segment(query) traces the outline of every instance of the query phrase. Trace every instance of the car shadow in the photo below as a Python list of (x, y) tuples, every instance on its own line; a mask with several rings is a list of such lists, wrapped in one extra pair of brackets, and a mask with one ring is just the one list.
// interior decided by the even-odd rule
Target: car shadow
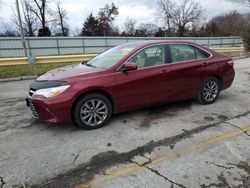
[[(161, 105), (149, 107), (143, 109), (139, 109), (131, 111), (128, 111), (116, 114), (113, 114), (109, 122), (103, 127), (99, 129), (104, 129), (105, 127), (109, 127), (116, 126), (117, 122), (122, 123), (126, 123), (132, 119), (132, 120), (137, 118), (137, 116), (143, 117), (141, 122), (139, 122), (140, 127), (145, 127), (145, 128), (149, 127), (152, 121), (152, 120), (156, 120), (161, 118), (172, 117), (176, 116), (181, 111), (190, 109), (192, 105), (193, 101), (194, 100), (187, 100), (185, 101), (177, 102)], [(55, 131), (64, 132), (85, 131), (94, 131), (92, 130), (82, 129), (78, 127), (72, 123), (63, 124), (51, 123), (46, 123), (31, 119), (31, 120), (30, 124), (26, 126), (32, 128), (36, 127), (40, 130), (38, 131)]]

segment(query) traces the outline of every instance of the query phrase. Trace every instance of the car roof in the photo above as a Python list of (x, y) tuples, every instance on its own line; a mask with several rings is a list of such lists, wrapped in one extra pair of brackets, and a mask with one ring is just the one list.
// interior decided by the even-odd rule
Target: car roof
[(179, 43), (183, 44), (183, 43), (187, 44), (191, 44), (200, 45), (195, 43), (194, 43), (190, 41), (182, 40), (146, 40), (142, 41), (128, 42), (121, 45), (124, 46), (128, 46), (133, 45), (138, 47), (136, 48), (138, 48), (150, 45), (161, 44), (174, 43), (178, 44)]

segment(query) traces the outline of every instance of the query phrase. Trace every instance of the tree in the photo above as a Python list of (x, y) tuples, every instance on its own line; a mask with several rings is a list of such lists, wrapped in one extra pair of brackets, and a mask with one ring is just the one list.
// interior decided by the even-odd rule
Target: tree
[(171, 36), (172, 31), (173, 27), (172, 25), (173, 13), (175, 6), (174, 2), (171, 0), (159, 0), (157, 3), (157, 14), (159, 19), (163, 22), (164, 26), (165, 27), (169, 37), (170, 36)]
[(101, 31), (102, 32), (104, 36), (109, 34), (112, 29), (111, 25), (115, 18), (119, 13), (118, 8), (113, 2), (110, 7), (110, 5), (106, 4), (104, 8), (100, 8), (98, 14), (98, 18)]
[(94, 17), (92, 13), (87, 17), (87, 18), (83, 25), (82, 31), (81, 34), (83, 36), (99, 36), (101, 33), (99, 24), (99, 20)]
[[(35, 36), (35, 31), (36, 33), (38, 25), (37, 20), (37, 18), (35, 14), (31, 11), (31, 6), (32, 0), (25, 0), (21, 1), (21, 8), (22, 6), (21, 13), (21, 18), (24, 32), (25, 36)], [(12, 11), (14, 12), (13, 21), (18, 27), (20, 27), (19, 24), (18, 17), (16, 11)]]
[(170, 35), (173, 29), (177, 30), (178, 34), (180, 37), (184, 36), (185, 32), (187, 31), (187, 27), (188, 25), (198, 21), (202, 18), (202, 14), (203, 10), (199, 2), (196, 2), (192, 0), (180, 0), (179, 3), (174, 2), (174, 0), (159, 0), (158, 3), (158, 17), (160, 17), (162, 21), (163, 19), (165, 24), (164, 25), (167, 31), (168, 35)]
[(46, 17), (48, 13), (48, 0), (33, 0), (33, 4), (32, 5), (31, 10), (37, 17), (40, 22), (41, 26), (41, 27), (38, 32), (38, 36), (50, 36), (51, 34), (51, 32), (48, 26), (47, 25), (47, 21)]
[(243, 33), (242, 36), (244, 43), (244, 45), (246, 49), (250, 50), (250, 27), (249, 25)]
[(133, 36), (135, 33), (136, 28), (135, 30), (135, 28), (136, 20), (129, 18), (127, 18), (126, 22), (124, 24), (125, 31), (126, 35), (131, 36)]
[(178, 36), (183, 37), (186, 31), (187, 31), (186, 28), (187, 24), (192, 23), (193, 23), (200, 20), (201, 19), (203, 10), (199, 3), (200, 2), (195, 2), (192, 0), (181, 0), (179, 5), (177, 5), (173, 12), (173, 23), (176, 27), (177, 28)]
[(231, 12), (217, 16), (211, 19), (207, 24), (207, 31), (213, 36), (230, 36), (241, 35), (244, 30), (245, 26), (247, 25), (247, 21), (246, 17), (242, 14), (241, 14), (236, 11), (231, 11)]
[(67, 36), (68, 36), (68, 30), (70, 30), (66, 27), (67, 23), (66, 24), (67, 16), (67, 12), (62, 6), (60, 1), (57, 1), (56, 6), (57, 7), (56, 16), (57, 25), (61, 28), (61, 32), (58, 33), (62, 33), (58, 35)]
[(3, 28), (1, 32), (0, 33), (0, 37), (14, 37), (18, 36), (18, 34), (14, 26), (14, 24), (11, 24), (7, 22), (6, 23), (2, 23), (2, 28)]
[(150, 23), (142, 23), (139, 25), (139, 29), (141, 32), (142, 30), (144, 34), (145, 33), (146, 36), (153, 36), (157, 33), (155, 32), (158, 32), (159, 28), (157, 25)]
[(37, 18), (31, 10), (31, 0), (24, 0), (22, 4), (23, 15), (24, 19), (23, 18), (24, 31), (26, 34), (26, 35), (30, 36), (34, 36), (34, 33), (37, 29)]
[(229, 1), (240, 4), (244, 6), (250, 7), (250, 0), (229, 0)]

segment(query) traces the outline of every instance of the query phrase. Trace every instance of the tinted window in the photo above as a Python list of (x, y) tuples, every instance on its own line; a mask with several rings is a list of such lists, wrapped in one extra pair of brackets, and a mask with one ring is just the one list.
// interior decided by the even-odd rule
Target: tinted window
[(185, 61), (193, 60), (206, 58), (210, 56), (207, 52), (202, 51), (202, 50), (190, 45), (182, 44), (171, 44), (169, 45), (170, 49), (172, 58), (172, 62), (176, 62)]
[(155, 66), (159, 65), (164, 64), (165, 60), (164, 59), (165, 55), (164, 51), (164, 47), (162, 46), (152, 46), (154, 47), (149, 47), (144, 49), (140, 51), (132, 57), (129, 61), (136, 63), (139, 69), (140, 68), (154, 66)]

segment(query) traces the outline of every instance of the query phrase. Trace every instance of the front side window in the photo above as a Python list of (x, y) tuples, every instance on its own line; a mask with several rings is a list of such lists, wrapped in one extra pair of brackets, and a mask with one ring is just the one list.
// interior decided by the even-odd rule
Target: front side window
[(209, 57), (210, 56), (207, 52), (203, 51), (202, 50), (190, 45), (186, 44), (169, 44), (169, 46), (171, 53), (172, 58), (172, 62), (179, 62), (184, 61), (197, 60)]
[(161, 45), (159, 46), (148, 47), (140, 51), (131, 58), (130, 59), (129, 61), (137, 64), (138, 68), (142, 68), (147, 67), (160, 65), (165, 63), (165, 55), (164, 46)]

